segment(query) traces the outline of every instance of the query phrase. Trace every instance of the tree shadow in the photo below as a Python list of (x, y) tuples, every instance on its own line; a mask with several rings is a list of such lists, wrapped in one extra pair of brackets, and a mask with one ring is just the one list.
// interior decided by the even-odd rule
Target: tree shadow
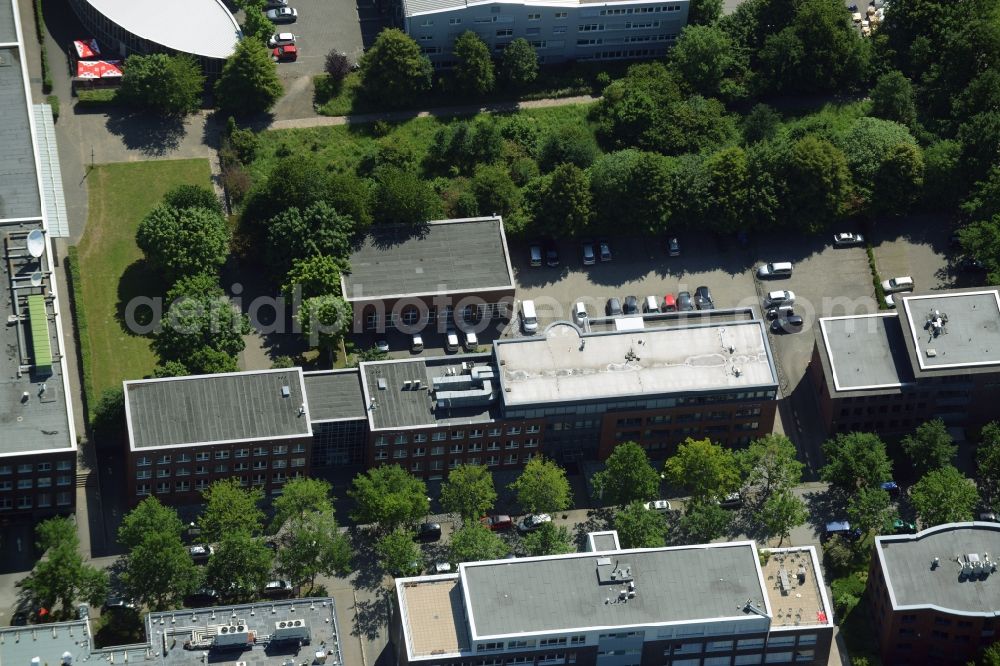
[(376, 593), (374, 599), (357, 601), (354, 607), (355, 612), (354, 625), (351, 634), (371, 640), (378, 638), (382, 629), (388, 627), (392, 612), (393, 600), (393, 591), (382, 587)]
[[(116, 319), (122, 331), (131, 336), (146, 337), (146, 333), (141, 332), (142, 328), (150, 325), (156, 315), (151, 305), (163, 297), (163, 278), (146, 259), (138, 259), (125, 268), (119, 280), (117, 292)], [(161, 301), (160, 316), (166, 311), (166, 304)]]
[(146, 157), (161, 157), (178, 148), (186, 132), (184, 117), (167, 117), (154, 114), (115, 109), (109, 111), (106, 126), (110, 133), (119, 137), (127, 149), (139, 151)]
[(587, 534), (591, 532), (611, 530), (614, 510), (610, 508), (601, 508), (588, 511), (586, 521), (576, 524), (573, 535), (573, 541), (578, 551), (584, 551), (587, 543)]
[(377, 537), (374, 529), (354, 526), (350, 528), (347, 533), (354, 555), (356, 575), (353, 580), (353, 586), (358, 590), (374, 591), (382, 588), (385, 572), (379, 562), (379, 557), (375, 550), (375, 544)]

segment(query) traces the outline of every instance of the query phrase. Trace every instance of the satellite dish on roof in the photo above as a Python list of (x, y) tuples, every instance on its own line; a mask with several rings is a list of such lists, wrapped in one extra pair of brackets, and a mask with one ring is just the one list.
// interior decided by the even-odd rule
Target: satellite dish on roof
[(28, 234), (27, 241), (27, 246), (29, 254), (33, 257), (37, 258), (41, 257), (44, 251), (44, 235), (42, 231), (38, 229), (34, 229)]
[(31, 274), (30, 278), (30, 282), (33, 287), (37, 287), (41, 286), (43, 277), (41, 272), (36, 271)]

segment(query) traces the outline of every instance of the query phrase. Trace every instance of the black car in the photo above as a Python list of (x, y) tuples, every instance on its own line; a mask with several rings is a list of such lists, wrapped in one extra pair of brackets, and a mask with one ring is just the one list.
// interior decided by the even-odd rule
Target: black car
[(696, 290), (694, 299), (697, 309), (702, 310), (714, 310), (715, 308), (714, 301), (708, 286), (699, 286)]
[(546, 239), (544, 242), (544, 248), (546, 264), (550, 267), (554, 267), (559, 265), (559, 257), (557, 248), (554, 240), (550, 239)]
[(624, 302), (623, 311), (625, 315), (630, 315), (638, 313), (638, 301), (636, 297), (630, 295), (625, 298)]
[(421, 542), (436, 542), (442, 537), (441, 525), (437, 523), (423, 523), (417, 528), (416, 539)]
[(606, 306), (606, 316), (619, 316), (623, 314), (621, 303), (617, 297), (613, 297), (608, 299)]
[(677, 237), (670, 237), (667, 241), (667, 252), (670, 257), (675, 257), (680, 256), (680, 249), (679, 242)]
[(780, 317), (774, 320), (771, 325), (772, 332), (786, 332), (790, 333), (800, 331), (803, 325), (803, 318), (798, 315), (790, 315), (786, 317)]
[(542, 267), (543, 257), (542, 245), (540, 241), (536, 241), (529, 244), (529, 262), (531, 267)]
[(693, 311), (695, 309), (691, 294), (687, 291), (682, 291), (677, 294), (676, 303), (677, 310), (681, 312)]

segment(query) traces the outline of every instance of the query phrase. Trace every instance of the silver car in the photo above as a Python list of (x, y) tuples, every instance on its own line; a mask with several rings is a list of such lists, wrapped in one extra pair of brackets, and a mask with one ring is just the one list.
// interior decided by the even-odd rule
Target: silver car
[(272, 23), (291, 23), (297, 21), (297, 12), (295, 8), (283, 7), (279, 8), (268, 10), (265, 15)]

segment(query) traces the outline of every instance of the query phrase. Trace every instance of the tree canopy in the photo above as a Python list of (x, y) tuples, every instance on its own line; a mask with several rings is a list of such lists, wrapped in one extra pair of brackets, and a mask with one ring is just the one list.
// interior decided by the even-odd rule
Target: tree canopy
[(666, 460), (664, 471), (668, 482), (689, 492), (694, 500), (708, 501), (722, 498), (736, 490), (740, 483), (739, 467), (734, 452), (706, 439), (698, 440), (687, 438), (678, 448), (677, 453)]
[(261, 535), (264, 514), (260, 507), (264, 497), (263, 490), (257, 487), (243, 488), (237, 478), (214, 481), (204, 493), (205, 508), (200, 517), (198, 523), (203, 539), (208, 543), (220, 542), (224, 536), (236, 533), (245, 533), (251, 536)]
[(615, 513), (613, 524), (623, 548), (651, 548), (664, 546), (668, 527), (664, 515), (656, 511), (647, 510), (642, 502), (632, 502)]
[(76, 526), (72, 520), (64, 517), (54, 517), (39, 523), (35, 529), (38, 551), (44, 553), (32, 570), (20, 583), (21, 588), (26, 592), (36, 608), (45, 608), (56, 617), (71, 618), (75, 616), (75, 604), (78, 599), (93, 605), (100, 605), (106, 598), (108, 586), (107, 573), (101, 569), (85, 564), (79, 550), (79, 541)]
[(147, 536), (153, 534), (162, 534), (175, 536), (179, 539), (185, 527), (173, 507), (165, 507), (156, 496), (148, 496), (133, 509), (125, 515), (119, 527), (117, 537), (118, 543), (126, 549), (130, 550), (140, 545)]
[[(314, 587), (317, 575), (331, 576), (338, 575), (343, 576), (350, 572), (352, 553), (347, 536), (341, 533), (332, 507), (323, 505), (322, 501), (299, 504), (306, 511), (301, 514), (292, 513), (278, 553), (278, 568), (296, 587), (309, 583), (310, 590)], [(282, 497), (287, 494), (288, 488), (286, 484)]]
[(564, 470), (554, 462), (537, 455), (527, 463), (519, 476), (509, 487), (516, 495), (518, 502), (525, 511), (532, 514), (554, 512), (567, 509), (571, 502), (571, 490)]
[(210, 557), (205, 574), (207, 585), (219, 592), (222, 598), (237, 603), (244, 603), (254, 600), (270, 578), (273, 561), (273, 554), (260, 539), (255, 538), (247, 528), (224, 532), (214, 546), (215, 551)]
[(751, 442), (748, 448), (737, 455), (748, 486), (756, 491), (763, 497), (769, 496), (776, 490), (790, 489), (800, 482), (804, 465), (797, 458), (796, 446), (783, 434), (773, 433)]
[(244, 38), (238, 42), (235, 52), (227, 60), (215, 85), (215, 95), (218, 106), (225, 111), (235, 114), (249, 114), (269, 111), (285, 91), (277, 74), (277, 67), (267, 46), (258, 39)]
[(283, 485), (281, 494), (272, 501), (273, 513), (271, 527), (273, 532), (277, 532), (290, 519), (304, 519), (309, 513), (333, 510), (333, 501), (331, 484), (323, 479), (302, 477), (290, 479)]
[(451, 535), (450, 542), (450, 561), (456, 564), (466, 562), (501, 559), (508, 553), (509, 548), (499, 536), (476, 521), (468, 523)]
[(351, 243), (356, 227), (354, 220), (337, 212), (330, 204), (324, 201), (316, 201), (303, 209), (293, 206), (288, 208), (268, 222), (266, 256), (275, 275), (281, 275), (288, 271), (294, 261), (322, 255), (337, 259), (346, 258), (350, 252)]
[(978, 448), (976, 452), (976, 459), (978, 463), (978, 486), (985, 504), (995, 511), (1000, 511), (1000, 424), (993, 420), (982, 429)]
[(978, 500), (978, 496), (975, 486), (955, 468), (949, 464), (926, 473), (910, 490), (910, 499), (923, 528), (945, 523), (969, 521), (973, 519), (973, 510)]
[(410, 474), (397, 465), (386, 465), (369, 469), (367, 472), (359, 474), (353, 479), (352, 488), (346, 492), (356, 502), (357, 507), (351, 518), (358, 523), (376, 523), (387, 531), (401, 525), (412, 524), (428, 513), (429, 507), (426, 484), (420, 479)]
[(592, 479), (595, 495), (604, 503), (620, 506), (624, 506), (636, 501), (643, 502), (655, 499), (659, 496), (660, 475), (652, 466), (644, 449), (634, 442), (625, 442), (616, 446), (605, 463), (605, 468), (593, 475)]
[(475, 95), (483, 95), (491, 91), (495, 84), (495, 75), (493, 62), (488, 46), (478, 34), (471, 30), (466, 30), (454, 41), (453, 52), (457, 60), (454, 70), (455, 81), (460, 90)]
[(145, 55), (132, 54), (127, 58), (122, 69), (123, 75), (118, 97), (133, 105), (156, 111), (168, 116), (181, 116), (197, 111), (201, 103), (205, 82), (199, 63), (191, 56), (186, 54), (169, 55), (160, 53)]
[(808, 511), (803, 501), (797, 497), (788, 489), (782, 489), (771, 494), (764, 502), (760, 509), (755, 513), (755, 517), (768, 537), (779, 537), (779, 546), (789, 536), (792, 529), (804, 523), (808, 517)]
[(415, 96), (429, 90), (431, 83), (432, 67), (428, 58), (422, 54), (419, 45), (401, 30), (394, 28), (381, 30), (374, 43), (365, 53), (359, 62), (363, 92), (373, 100), (390, 107), (397, 106), (407, 103)]
[(442, 484), (440, 501), (443, 508), (450, 513), (457, 513), (464, 523), (475, 522), (491, 510), (497, 500), (492, 474), (484, 465), (469, 465), (460, 465), (449, 472), (447, 480)]
[(537, 78), (538, 70), (538, 58), (535, 50), (525, 38), (515, 38), (504, 49), (500, 65), (500, 77), (505, 84), (517, 87), (524, 86), (532, 82)]
[(862, 530), (866, 534), (871, 532), (882, 533), (888, 533), (897, 514), (891, 503), (891, 499), (887, 491), (881, 488), (863, 487), (848, 498), (847, 514), (851, 521), (851, 525)]
[(409, 576), (418, 574), (423, 566), (423, 556), (418, 545), (414, 541), (414, 531), (401, 527), (396, 528), (379, 538), (375, 546), (375, 551), (379, 558), (380, 566), (389, 574), (395, 576)]
[(552, 522), (542, 523), (539, 528), (525, 535), (522, 539), (523, 546), (528, 556), (556, 555), (574, 552), (575, 548), (568, 528), (563, 525), (556, 525)]
[(202, 272), (217, 273), (228, 256), (230, 239), (229, 228), (225, 219), (216, 211), (206, 208), (178, 208), (161, 203), (148, 213), (139, 224), (135, 241), (148, 260), (170, 280), (186, 275)]
[(689, 544), (708, 543), (727, 534), (732, 523), (732, 514), (714, 501), (695, 500), (687, 504), (678, 524), (679, 531), (684, 541)]
[(877, 487), (892, 477), (892, 464), (887, 455), (885, 445), (875, 433), (853, 433), (839, 434), (824, 444), (823, 451), (828, 463), (820, 470), (821, 478), (844, 492), (851, 493), (865, 487)]
[(958, 452), (958, 448), (943, 421), (938, 418), (919, 425), (914, 433), (903, 438), (901, 445), (904, 451), (911, 461), (917, 474), (921, 476), (932, 470), (941, 468), (950, 464)]

